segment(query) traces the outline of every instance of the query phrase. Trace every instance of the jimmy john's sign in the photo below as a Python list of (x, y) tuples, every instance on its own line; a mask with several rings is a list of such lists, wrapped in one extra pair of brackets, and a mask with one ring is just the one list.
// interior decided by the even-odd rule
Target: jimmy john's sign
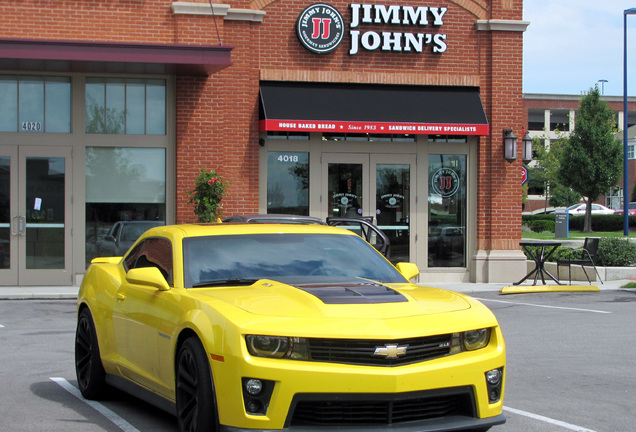
[[(350, 4), (351, 20), (348, 24), (348, 33), (350, 41), (349, 55), (356, 55), (362, 50), (372, 51), (423, 52), (428, 49), (435, 53), (443, 53), (447, 50), (446, 34), (429, 31), (443, 25), (447, 7), (381, 5), (375, 4), (355, 4)], [(296, 25), (296, 29), (299, 40), (308, 49), (316, 53), (327, 53), (335, 50), (342, 41), (346, 32), (343, 16), (335, 7), (325, 3), (316, 3), (308, 7), (299, 15)], [(410, 30), (415, 26), (424, 29), (420, 32), (403, 31), (406, 25)], [(374, 26), (383, 25), (383, 31), (377, 31)], [(385, 31), (389, 28), (395, 26), (396, 31)]]

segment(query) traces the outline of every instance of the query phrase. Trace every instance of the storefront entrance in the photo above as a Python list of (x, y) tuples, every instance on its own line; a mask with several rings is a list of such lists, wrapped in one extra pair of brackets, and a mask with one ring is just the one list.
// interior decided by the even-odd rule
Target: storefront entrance
[(465, 137), (396, 135), (388, 136), (329, 134), (280, 134), (269, 133), (262, 149), (261, 213), (307, 215), (322, 218), (367, 218), (386, 234), (390, 241), (390, 260), (394, 263), (406, 261), (416, 263), (429, 280), (468, 280), (475, 246), (476, 218), (468, 216), (476, 213), (476, 170), (474, 154), (478, 140)]
[(410, 186), (415, 183), (415, 155), (405, 154), (397, 155), (377, 154), (325, 153), (322, 156), (323, 163), (322, 190), (326, 192), (327, 199), (324, 199), (322, 213), (330, 217), (366, 217), (373, 218), (378, 227), (387, 234), (391, 243), (390, 260), (395, 263), (403, 261), (415, 261), (411, 232), (415, 232), (411, 215), (411, 203), (415, 202), (415, 190)]
[(72, 177), (71, 148), (54, 146), (0, 146), (0, 285), (68, 285), (72, 282), (71, 259), (71, 193)]

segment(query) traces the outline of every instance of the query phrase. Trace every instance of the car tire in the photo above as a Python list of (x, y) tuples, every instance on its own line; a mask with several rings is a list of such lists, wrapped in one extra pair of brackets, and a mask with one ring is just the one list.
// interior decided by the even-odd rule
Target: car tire
[(179, 430), (183, 432), (194, 432), (207, 431), (214, 432), (218, 430), (218, 417), (210, 367), (205, 351), (199, 340), (193, 336), (183, 342), (178, 351), (176, 370), (176, 407)]
[(75, 362), (76, 374), (79, 390), (86, 399), (98, 399), (104, 395), (107, 386), (105, 382), (105, 372), (101, 360), (96, 331), (95, 326), (90, 311), (86, 308), (79, 313), (75, 339)]

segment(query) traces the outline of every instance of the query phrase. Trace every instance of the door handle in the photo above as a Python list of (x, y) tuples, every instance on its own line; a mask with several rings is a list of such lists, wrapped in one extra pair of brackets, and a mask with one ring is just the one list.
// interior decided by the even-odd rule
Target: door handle
[(13, 216), (12, 218), (11, 229), (11, 233), (14, 237), (15, 236), (25, 235), (25, 229), (26, 221), (25, 217), (17, 216)]
[(18, 216), (14, 216), (12, 217), (11, 226), (11, 235), (16, 236), (20, 233), (18, 232), (20, 231), (16, 232), (17, 223), (16, 222), (19, 217)]
[(19, 216), (18, 219), (18, 235), (22, 235), (22, 236), (26, 234), (25, 227), (26, 229), (26, 218), (21, 216)]

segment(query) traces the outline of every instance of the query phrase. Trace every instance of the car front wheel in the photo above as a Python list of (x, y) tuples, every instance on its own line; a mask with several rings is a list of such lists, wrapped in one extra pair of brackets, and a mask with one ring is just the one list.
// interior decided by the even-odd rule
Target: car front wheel
[(176, 370), (176, 399), (177, 417), (180, 431), (187, 432), (209, 431), (214, 432), (218, 430), (218, 419), (210, 367), (205, 351), (198, 338), (192, 337), (183, 342), (178, 352)]
[(88, 399), (97, 399), (103, 395), (106, 387), (105, 380), (105, 372), (102, 365), (94, 323), (91, 315), (89, 309), (83, 309), (79, 314), (75, 340), (75, 360), (76, 374), (79, 388), (83, 396)]

